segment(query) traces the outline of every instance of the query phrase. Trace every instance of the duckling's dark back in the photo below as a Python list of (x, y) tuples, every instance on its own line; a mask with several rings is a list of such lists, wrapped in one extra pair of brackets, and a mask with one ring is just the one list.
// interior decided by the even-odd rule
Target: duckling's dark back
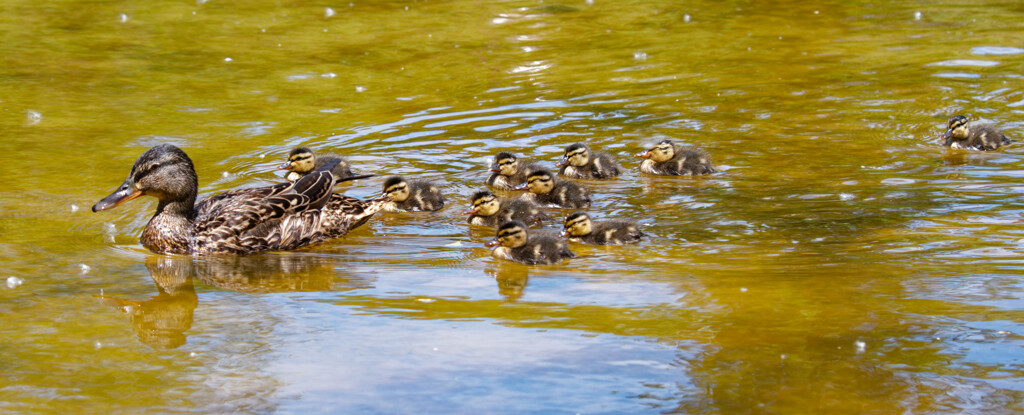
[(591, 203), (591, 199), (588, 191), (583, 187), (571, 181), (566, 180), (556, 181), (550, 193), (536, 195), (537, 200), (542, 204), (551, 204), (566, 208), (576, 209), (589, 207)]
[(626, 220), (609, 220), (605, 221), (593, 222), (592, 226), (592, 230), (590, 234), (580, 238), (582, 242), (591, 244), (604, 245), (615, 245), (639, 242), (643, 234), (635, 222)]
[(517, 220), (529, 225), (539, 224), (545, 221), (550, 221), (550, 218), (541, 210), (539, 206), (527, 200), (515, 199), (511, 200), (506, 200), (501, 202), (501, 206), (498, 213), (492, 216), (500, 217), (501, 220), (497, 222), (498, 224), (513, 220)]
[(403, 210), (413, 211), (417, 210), (432, 211), (437, 211), (443, 208), (445, 200), (439, 188), (431, 182), (423, 180), (408, 180), (407, 184), (409, 188), (409, 196), (405, 201), (396, 203), (399, 208)]
[(531, 235), (526, 244), (511, 250), (511, 255), (513, 259), (519, 262), (530, 264), (554, 264), (560, 262), (565, 259), (574, 258), (575, 254), (571, 252), (565, 241), (546, 235)]

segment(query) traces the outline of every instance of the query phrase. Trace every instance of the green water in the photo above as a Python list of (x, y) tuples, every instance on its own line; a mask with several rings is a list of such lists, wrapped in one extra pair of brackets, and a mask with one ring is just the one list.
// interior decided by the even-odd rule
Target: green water
[[(950, 152), (936, 143), (948, 116), (961, 113), (997, 122), (1012, 138), (1023, 139), (1024, 8), (1012, 2), (804, 2), (534, 1), (212, 2), (2, 2), (0, 26), (0, 238), (0, 337), (0, 412), (19, 413), (852, 413), (1011, 413), (1024, 411), (1024, 259), (1024, 151), (1019, 143), (995, 153)], [(275, 166), (298, 144), (346, 155), (358, 172), (407, 175), (437, 181), (451, 202), (439, 213), (381, 213), (347, 237), (312, 249), (235, 258), (195, 258), (153, 255), (138, 246), (138, 236), (156, 207), (151, 197), (94, 215), (88, 208), (122, 182), (136, 157), (157, 143), (176, 143), (195, 161), (202, 198), (231, 188), (280, 182)], [(635, 218), (650, 237), (637, 246), (572, 248), (579, 256), (561, 265), (530, 267), (494, 260), (483, 246), (493, 231), (464, 224), (469, 195), (481, 188), (492, 154), (505, 150), (554, 165), (565, 145), (579, 140), (617, 157), (628, 172), (613, 181), (584, 181), (594, 194), (593, 218)], [(663, 137), (705, 148), (723, 172), (703, 179), (640, 176), (634, 153)], [(347, 195), (364, 198), (379, 194), (382, 177), (342, 186)]]

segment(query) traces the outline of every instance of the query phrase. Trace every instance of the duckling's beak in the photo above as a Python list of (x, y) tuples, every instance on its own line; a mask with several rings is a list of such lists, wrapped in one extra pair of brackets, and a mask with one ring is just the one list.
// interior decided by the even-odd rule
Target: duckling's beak
[(635, 157), (648, 158), (650, 158), (649, 150), (645, 150), (645, 151), (638, 153), (635, 154)]
[(498, 238), (495, 238), (490, 241), (489, 241), (483, 246), (488, 247), (492, 247), (497, 246), (500, 242)]
[(477, 213), (477, 209), (475, 208), (469, 210), (461, 213), (464, 215), (472, 215)]
[(92, 208), (93, 213), (113, 208), (138, 197), (143, 194), (141, 190), (135, 188), (134, 183), (130, 176), (118, 189), (95, 204)]
[(947, 129), (943, 135), (942, 134), (941, 140), (945, 140), (951, 137), (953, 129)]
[(489, 167), (489, 172), (500, 172), (500, 168), (499, 168), (498, 164), (494, 164)]
[(293, 165), (292, 167), (291, 162), (287, 162), (280, 165), (275, 169), (278, 170), (291, 170), (293, 169)]
[(528, 188), (528, 184), (526, 183), (524, 183), (512, 188), (511, 190), (516, 190), (514, 191), (523, 190), (527, 190)]
[(563, 158), (555, 163), (556, 167), (561, 167), (569, 164), (568, 158), (563, 157)]
[(569, 230), (567, 229), (563, 229), (563, 231), (558, 234), (559, 238), (564, 238), (568, 236), (569, 236)]

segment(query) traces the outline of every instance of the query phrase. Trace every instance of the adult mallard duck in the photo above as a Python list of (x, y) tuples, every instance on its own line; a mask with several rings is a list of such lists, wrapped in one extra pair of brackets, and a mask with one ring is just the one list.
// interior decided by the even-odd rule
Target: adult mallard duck
[(592, 153), (586, 145), (581, 143), (575, 143), (566, 147), (563, 158), (555, 165), (560, 167), (559, 174), (563, 175), (570, 178), (587, 179), (609, 179), (618, 176), (621, 172), (621, 168), (613, 157), (605, 153), (598, 152)]
[(512, 190), (517, 186), (525, 182), (527, 172), (537, 168), (542, 168), (537, 163), (526, 163), (521, 161), (512, 152), (500, 152), (495, 155), (493, 163), (489, 170), (491, 174), (486, 180), (486, 184), (493, 188), (501, 190)]
[(998, 149), (1001, 146), (1012, 142), (994, 125), (990, 123), (980, 122), (967, 122), (970, 120), (966, 116), (960, 115), (955, 115), (948, 120), (947, 129), (942, 137), (943, 145), (949, 147), (956, 149), (963, 149), (989, 151)]
[(211, 197), (196, 203), (198, 180), (191, 160), (181, 149), (169, 144), (162, 144), (149, 149), (135, 162), (128, 177), (120, 187), (91, 208), (95, 212), (110, 209), (143, 195), (155, 196), (159, 201), (157, 210), (143, 231), (140, 241), (145, 248), (157, 253), (194, 254), (245, 254), (271, 250), (289, 250), (319, 243), (342, 236), (352, 229), (361, 225), (389, 201), (385, 197), (364, 201), (332, 193), (334, 178), (330, 171), (315, 171), (294, 182), (262, 187), (231, 190)]
[(343, 181), (346, 179), (356, 179), (372, 177), (374, 175), (366, 175), (356, 176), (351, 170), (349, 163), (343, 157), (333, 154), (325, 154), (318, 156), (310, 149), (306, 147), (298, 147), (291, 151), (288, 156), (288, 161), (278, 167), (277, 170), (289, 170), (285, 177), (288, 181), (293, 182), (315, 170), (329, 170), (334, 176), (336, 181)]
[(564, 237), (568, 236), (570, 241), (595, 245), (619, 245), (639, 242), (643, 234), (639, 229), (636, 222), (625, 220), (613, 220), (594, 222), (585, 212), (574, 212), (565, 218), (563, 231), (559, 236)]
[(485, 248), (498, 246), (492, 251), (492, 255), (497, 258), (528, 264), (553, 264), (575, 256), (564, 241), (548, 236), (541, 235), (531, 236), (525, 224), (518, 221), (510, 221), (502, 225), (497, 231), (496, 237), (485, 244)]
[(548, 207), (577, 209), (590, 207), (591, 201), (590, 196), (587, 189), (571, 181), (565, 180), (556, 180), (549, 170), (541, 169), (529, 173), (525, 184), (519, 186), (514, 190), (529, 190), (528, 194), (524, 195), (524, 199), (532, 201), (542, 206)]
[(385, 205), (384, 210), (393, 212), (404, 211), (436, 211), (443, 208), (445, 200), (438, 187), (428, 181), (418, 180), (407, 180), (400, 176), (392, 176), (385, 181), (383, 185), (384, 195), (390, 197), (391, 201)]
[(473, 225), (496, 227), (511, 220), (517, 220), (529, 224), (538, 224), (551, 219), (542, 212), (539, 206), (529, 201), (520, 199), (500, 200), (490, 191), (482, 190), (473, 194), (470, 200), (472, 208), (462, 214), (470, 215), (467, 221)]
[(647, 159), (641, 163), (641, 172), (656, 175), (700, 175), (711, 174), (716, 172), (712, 164), (710, 155), (700, 149), (676, 146), (669, 140), (662, 140), (651, 148), (635, 155), (635, 156)]

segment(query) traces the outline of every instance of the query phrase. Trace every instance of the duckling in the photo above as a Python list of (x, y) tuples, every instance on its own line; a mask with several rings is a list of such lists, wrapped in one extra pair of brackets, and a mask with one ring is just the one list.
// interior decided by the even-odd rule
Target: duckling
[(563, 158), (555, 165), (560, 167), (559, 174), (563, 175), (570, 178), (589, 179), (609, 179), (618, 176), (621, 172), (621, 168), (613, 157), (605, 153), (598, 152), (592, 154), (587, 146), (581, 143), (575, 143), (566, 147)]
[(551, 219), (541, 211), (539, 206), (529, 201), (520, 199), (500, 200), (490, 191), (482, 190), (472, 194), (471, 201), (472, 209), (463, 213), (469, 215), (468, 222), (473, 225), (496, 227), (506, 222), (516, 220), (533, 225)]
[(995, 150), (1001, 146), (1012, 142), (994, 125), (990, 123), (978, 122), (974, 122), (968, 123), (968, 118), (962, 115), (955, 115), (948, 120), (947, 129), (942, 137), (944, 146), (950, 147), (956, 149), (964, 149), (988, 151)]
[[(289, 153), (288, 162), (277, 167), (278, 170), (289, 170), (285, 177), (287, 181), (293, 182), (315, 170), (325, 170), (329, 167), (336, 181), (341, 180), (355, 176), (351, 170), (349, 164), (343, 157), (333, 154), (325, 154), (317, 157), (312, 150), (306, 147), (297, 147)], [(366, 175), (358, 178), (372, 177), (372, 175)]]
[(688, 147), (680, 147), (675, 145), (669, 140), (662, 140), (651, 148), (635, 155), (635, 156), (647, 159), (641, 163), (641, 172), (656, 175), (702, 175), (716, 173), (709, 154), (702, 150)]
[(501, 190), (512, 190), (517, 186), (525, 182), (527, 172), (537, 168), (541, 168), (541, 166), (535, 163), (529, 163), (521, 162), (512, 152), (500, 152), (495, 155), (493, 163), (489, 170), (491, 174), (486, 180), (486, 184), (493, 188)]
[(496, 258), (527, 264), (554, 264), (566, 259), (575, 257), (574, 253), (570, 251), (568, 245), (563, 241), (549, 236), (541, 235), (530, 236), (526, 225), (519, 221), (509, 221), (499, 227), (495, 238), (485, 244), (485, 247), (499, 246), (492, 251), (492, 255)]
[(531, 200), (542, 206), (547, 206), (561, 208), (571, 208), (576, 209), (590, 207), (591, 199), (587, 189), (571, 181), (563, 180), (557, 180), (547, 169), (540, 169), (529, 173), (525, 183), (516, 188), (516, 190), (529, 189), (530, 193), (522, 197), (528, 200)]
[(197, 203), (198, 179), (191, 159), (177, 146), (162, 144), (145, 151), (134, 164), (126, 180), (112, 193), (92, 206), (93, 212), (108, 210), (143, 195), (155, 196), (159, 201), (156, 212), (148, 222), (140, 238), (140, 243), (152, 252), (159, 253), (204, 255), (209, 254), (247, 254), (270, 250), (288, 250), (321, 243), (344, 235), (350, 230), (363, 224), (389, 200), (385, 197), (363, 201), (332, 192), (335, 181), (332, 174), (326, 171), (316, 171), (294, 182), (262, 187), (237, 189), (212, 196)]
[(438, 187), (428, 181), (416, 180), (408, 181), (400, 176), (392, 176), (385, 181), (383, 185), (384, 195), (391, 197), (391, 202), (385, 205), (384, 210), (393, 212), (400, 211), (436, 211), (442, 209), (445, 201)]
[(637, 243), (644, 234), (639, 229), (636, 222), (624, 220), (615, 220), (592, 222), (590, 216), (583, 212), (574, 212), (565, 218), (563, 230), (559, 237), (569, 237), (570, 241), (596, 245), (620, 245), (628, 243)]

